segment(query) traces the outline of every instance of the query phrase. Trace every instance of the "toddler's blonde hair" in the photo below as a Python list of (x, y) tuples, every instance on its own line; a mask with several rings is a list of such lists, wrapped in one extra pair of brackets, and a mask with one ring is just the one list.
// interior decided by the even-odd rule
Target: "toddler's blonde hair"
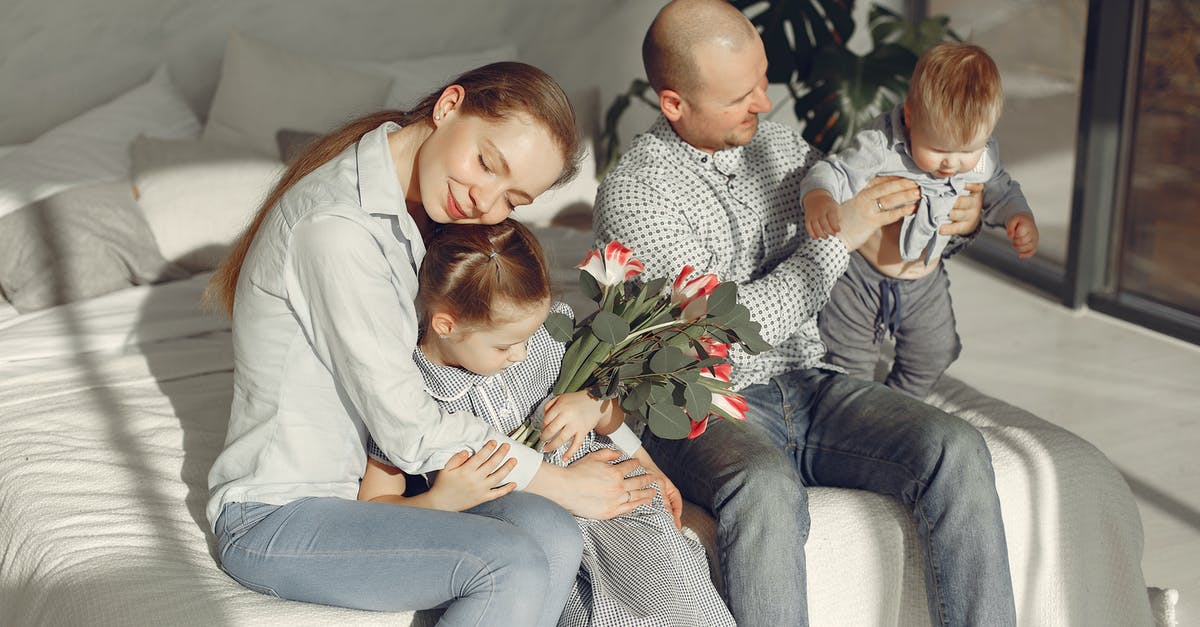
[(916, 125), (929, 125), (955, 139), (965, 143), (974, 139), (982, 131), (991, 132), (1000, 117), (1003, 101), (1000, 76), (996, 64), (983, 48), (972, 44), (958, 43), (941, 43), (926, 51), (919, 59), (912, 75), (906, 102), (911, 119), (905, 121), (909, 127)]

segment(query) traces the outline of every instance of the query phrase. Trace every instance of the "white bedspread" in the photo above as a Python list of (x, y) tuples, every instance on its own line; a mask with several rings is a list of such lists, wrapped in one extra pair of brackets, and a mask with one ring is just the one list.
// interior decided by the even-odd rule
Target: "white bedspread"
[[(231, 390), (231, 351), (226, 320), (199, 312), (196, 303), (207, 276), (161, 286), (132, 288), (92, 300), (0, 321), (0, 625), (63, 625), (406, 624), (413, 615), (377, 614), (278, 600), (244, 590), (216, 567), (204, 512), (207, 470), (223, 443)], [(1140, 567), (1143, 535), (1130, 490), (1104, 456), (1082, 440), (1027, 413), (981, 395), (958, 382), (946, 381), (937, 389), (937, 402), (981, 428), (995, 457), (1021, 623), (1028, 625), (1149, 625), (1150, 613)], [(923, 580), (913, 527), (899, 505), (870, 493), (816, 488), (811, 495), (813, 529), (808, 545), (811, 617), (814, 625), (927, 625)]]

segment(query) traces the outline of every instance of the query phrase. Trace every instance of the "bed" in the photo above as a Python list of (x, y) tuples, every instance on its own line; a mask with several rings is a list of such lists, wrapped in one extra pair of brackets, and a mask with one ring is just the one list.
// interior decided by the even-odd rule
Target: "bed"
[[(287, 99), (286, 82), (311, 85), (334, 79), (319, 63), (238, 33), (227, 41), (212, 105), (202, 122), (162, 68), (125, 94), (0, 153), (0, 285), (9, 302), (0, 302), (0, 625), (256, 624), (433, 624), (437, 612), (379, 614), (285, 601), (244, 590), (217, 567), (205, 512), (207, 471), (222, 446), (231, 394), (232, 364), (229, 322), (198, 307), (199, 297), (214, 264), (287, 159), (288, 145), (367, 104), (374, 108), (403, 97), (392, 82), (352, 76), (340, 91), (342, 102), (289, 108), (290, 118), (265, 124), (256, 115)], [(979, 427), (992, 451), (1007, 532), (1018, 614), (1022, 625), (1151, 625), (1152, 615), (1141, 570), (1142, 530), (1132, 495), (1118, 472), (1093, 445), (1043, 420), (947, 377), (929, 400)], [(929, 624), (914, 527), (898, 503), (864, 492), (823, 488), (811, 492), (812, 533), (807, 544), (810, 613), (813, 625), (906, 625)], [(582, 309), (573, 268), (591, 242), (586, 227), (595, 180), (585, 176), (520, 215), (538, 228), (564, 299)], [(712, 546), (713, 520), (689, 504), (686, 523)], [(455, 62), (470, 66), (517, 53), (502, 47), (459, 57)], [(87, 141), (86, 158), (64, 161), (62, 149)], [(596, 116), (584, 92), (571, 92), (590, 125)], [(392, 77), (429, 65), (392, 66)], [(277, 91), (263, 95), (264, 81)]]

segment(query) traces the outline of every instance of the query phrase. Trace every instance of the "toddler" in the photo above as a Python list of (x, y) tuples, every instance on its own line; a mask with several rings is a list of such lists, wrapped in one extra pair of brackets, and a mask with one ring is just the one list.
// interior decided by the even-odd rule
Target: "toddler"
[(906, 100), (856, 134), (847, 148), (813, 165), (801, 183), (806, 229), (816, 239), (838, 233), (838, 204), (848, 200), (875, 176), (902, 176), (918, 182), (922, 195), (916, 213), (883, 228), (851, 255), (848, 269), (831, 290), (830, 299), (819, 314), (818, 322), (828, 361), (861, 378), (873, 379), (881, 343), (888, 334), (895, 340), (895, 360), (884, 384), (922, 400), (961, 351), (949, 293), (949, 281), (941, 261), (970, 241), (952, 242), (939, 229), (950, 221), (950, 211), (959, 196), (982, 191), (984, 225), (1004, 228), (1020, 259), (1035, 254), (1039, 234), (1031, 210), (1018, 185), (1003, 168), (992, 133), (999, 118), (1003, 100), (998, 69), (984, 49), (971, 44), (945, 43), (933, 47), (917, 61)]

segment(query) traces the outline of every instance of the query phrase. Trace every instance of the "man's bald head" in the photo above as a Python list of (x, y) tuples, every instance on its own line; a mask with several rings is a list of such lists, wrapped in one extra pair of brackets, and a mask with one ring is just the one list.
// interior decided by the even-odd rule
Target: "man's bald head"
[(642, 55), (647, 78), (657, 93), (667, 89), (686, 94), (702, 87), (696, 56), (700, 48), (711, 45), (737, 51), (758, 36), (752, 24), (736, 7), (724, 0), (674, 0), (662, 8), (649, 28), (643, 42)]

